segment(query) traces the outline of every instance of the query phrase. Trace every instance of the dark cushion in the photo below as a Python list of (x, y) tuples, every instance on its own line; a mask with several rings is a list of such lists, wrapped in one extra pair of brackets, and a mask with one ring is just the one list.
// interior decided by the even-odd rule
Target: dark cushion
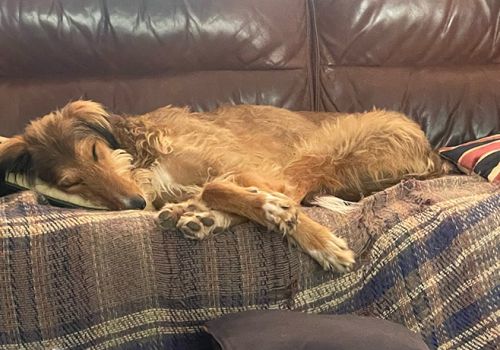
[(349, 315), (315, 315), (289, 311), (269, 311), (251, 311), (226, 315), (218, 319), (209, 321), (206, 326), (206, 330), (214, 339), (214, 348), (229, 350), (282, 350), (287, 349), (316, 350), (332, 349), (339, 350), (378, 350), (397, 350), (429, 350), (421, 337), (402, 326), (385, 320)]

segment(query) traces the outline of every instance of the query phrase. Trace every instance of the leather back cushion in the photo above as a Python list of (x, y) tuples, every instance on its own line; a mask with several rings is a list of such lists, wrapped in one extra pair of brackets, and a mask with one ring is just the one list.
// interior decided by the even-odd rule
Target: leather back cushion
[(348, 112), (363, 111), (375, 107), (399, 110), (410, 115), (421, 124), (434, 145), (455, 144), (489, 134), (500, 129), (500, 43), (499, 31), (500, 2), (488, 0), (412, 0), (322, 0), (313, 2), (317, 25), (319, 57), (318, 72), (318, 107), (323, 110)]
[(310, 73), (310, 50), (309, 19), (305, 0), (203, 0), (136, 1), (132, 0), (71, 0), (55, 2), (51, 0), (4, 0), (0, 4), (0, 116), (2, 120), (0, 133), (8, 136), (20, 131), (26, 122), (74, 99), (82, 97), (98, 100), (117, 112), (142, 113), (167, 104), (189, 105), (195, 110), (207, 110), (224, 103), (273, 104), (297, 110), (310, 110), (312, 106), (312, 89)]
[(197, 111), (208, 110), (225, 103), (269, 104), (297, 110), (318, 110), (344, 112), (364, 111), (376, 107), (402, 111), (419, 122), (435, 146), (453, 145), (500, 131), (500, 37), (498, 33), (500, 2), (489, 0), (272, 0), (170, 0), (166, 1), (102, 0), (67, 0), (59, 3), (49, 0), (0, 1), (0, 134), (9, 136), (20, 131), (29, 120), (62, 106), (72, 99), (89, 98), (103, 103), (115, 112), (142, 113), (167, 104), (188, 105)]

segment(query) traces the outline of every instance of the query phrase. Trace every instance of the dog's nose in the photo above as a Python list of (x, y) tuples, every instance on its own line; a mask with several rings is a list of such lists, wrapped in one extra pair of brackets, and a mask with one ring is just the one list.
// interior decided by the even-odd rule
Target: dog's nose
[(143, 209), (146, 207), (146, 203), (145, 199), (141, 196), (133, 196), (135, 197), (128, 198), (124, 200), (125, 208), (126, 209)]

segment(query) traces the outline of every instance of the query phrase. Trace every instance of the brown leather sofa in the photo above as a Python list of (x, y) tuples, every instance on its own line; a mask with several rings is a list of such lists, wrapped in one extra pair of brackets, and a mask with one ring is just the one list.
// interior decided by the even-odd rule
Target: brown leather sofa
[(142, 1), (67, 0), (55, 2), (50, 0), (2, 0), (0, 5), (0, 134), (8, 136), (20, 131), (27, 122), (73, 99), (88, 98), (101, 102), (114, 112), (142, 113), (167, 104), (188, 105), (195, 110), (208, 110), (222, 104), (271, 104), (296, 110), (349, 112), (362, 111), (376, 107), (403, 111), (420, 123), (435, 146), (454, 144), (500, 130), (500, 50), (498, 22), (500, 3), (490, 0), (469, 1), (399, 0), (272, 0)]
[[(27, 122), (75, 99), (88, 98), (102, 103), (115, 113), (142, 113), (167, 104), (188, 105), (199, 112), (223, 104), (268, 104), (304, 111), (356, 112), (377, 108), (401, 110), (419, 122), (434, 146), (452, 145), (500, 131), (500, 2), (495, 0), (275, 0), (0, 0), (0, 135), (10, 136), (21, 131)], [(322, 273), (311, 260), (285, 245), (281, 239), (251, 226), (197, 245), (171, 232), (160, 232), (146, 213), (118, 214), (100, 213), (100, 221), (92, 222), (92, 213), (46, 208), (28, 194), (0, 204), (0, 349), (38, 348), (208, 348), (207, 337), (200, 332), (202, 323), (225, 312), (264, 307), (314, 312), (368, 314), (393, 320), (421, 333), (429, 347), (453, 348), (455, 340), (468, 346), (483, 339), (485, 344), (493, 344), (494, 325), (487, 329), (493, 296), (491, 279), (476, 272), (480, 269), (493, 271), (494, 249), (486, 249), (482, 256), (460, 261), (471, 264), (464, 270), (462, 265), (444, 277), (437, 273), (449, 267), (463, 249), (450, 243), (464, 211), (456, 211), (448, 222), (437, 208), (435, 217), (426, 218), (444, 226), (428, 246), (417, 240), (389, 263), (376, 254), (359, 264), (367, 266), (358, 279)], [(421, 197), (425, 185), (413, 181), (396, 190), (413, 195), (417, 203), (403, 201), (390, 207), (383, 218), (374, 214), (356, 227), (369, 231), (372, 220), (387, 230), (412, 210), (423, 209), (447, 196), (436, 181)], [(484, 207), (494, 211), (485, 181), (456, 179), (452, 191), (468, 183), (470, 203), (476, 187), (486, 204), (478, 200), (474, 234), (483, 234)], [(381, 201), (390, 204), (391, 196), (367, 203), (370, 215)], [(413, 293), (427, 282), (433, 283), (428, 294)], [(477, 277), (485, 288), (467, 288), (467, 283)], [(63, 217), (70, 230), (52, 221)], [(37, 226), (25, 216), (37, 214)], [(2, 222), (10, 210), (12, 224)], [(498, 214), (489, 216), (490, 222), (498, 222)], [(39, 232), (39, 227), (50, 229), (50, 233)], [(450, 246), (451, 252), (437, 256)]]

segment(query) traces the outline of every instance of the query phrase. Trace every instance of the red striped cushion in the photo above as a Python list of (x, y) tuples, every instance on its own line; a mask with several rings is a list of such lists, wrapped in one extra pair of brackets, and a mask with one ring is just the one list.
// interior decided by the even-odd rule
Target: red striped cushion
[(476, 173), (482, 176), (492, 182), (500, 182), (500, 134), (493, 135), (452, 147), (442, 147), (439, 151), (442, 157), (456, 164), (459, 169), (467, 174)]

